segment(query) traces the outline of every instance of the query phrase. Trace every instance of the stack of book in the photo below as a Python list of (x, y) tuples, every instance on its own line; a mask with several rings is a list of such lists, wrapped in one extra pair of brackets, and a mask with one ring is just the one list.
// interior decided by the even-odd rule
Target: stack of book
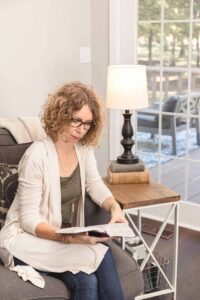
[(140, 159), (138, 163), (134, 164), (128, 164), (130, 165), (124, 164), (120, 164), (116, 162), (118, 161), (111, 161), (111, 162), (107, 170), (107, 174), (108, 182), (111, 184), (117, 184), (138, 183), (149, 183), (150, 181), (150, 175), (148, 169), (145, 168), (145, 166), (144, 162)]

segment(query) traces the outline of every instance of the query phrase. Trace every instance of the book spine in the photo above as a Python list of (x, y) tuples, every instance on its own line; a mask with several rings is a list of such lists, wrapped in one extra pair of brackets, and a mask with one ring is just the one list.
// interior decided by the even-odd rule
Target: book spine
[(147, 170), (146, 170), (142, 172), (137, 172), (119, 173), (112, 173), (108, 167), (107, 173), (108, 181), (111, 184), (120, 184), (137, 183), (149, 183), (150, 181), (149, 171)]
[(111, 171), (111, 172), (115, 173), (120, 172), (118, 173), (125, 172), (123, 173), (130, 172), (136, 172), (143, 171), (145, 170), (145, 166), (144, 162), (140, 160), (139, 163), (133, 164), (120, 164), (115, 161), (113, 161), (111, 162), (109, 167)]
[(116, 166), (110, 165), (110, 169), (113, 173), (117, 173), (120, 172), (118, 173), (133, 172), (141, 172), (145, 170), (145, 166), (143, 165), (131, 166), (131, 168), (127, 167), (126, 166), (126, 165), (122, 167), (120, 166)]

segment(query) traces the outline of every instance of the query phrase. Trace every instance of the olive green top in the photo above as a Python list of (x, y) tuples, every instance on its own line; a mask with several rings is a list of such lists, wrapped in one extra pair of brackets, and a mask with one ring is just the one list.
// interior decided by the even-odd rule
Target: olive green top
[(81, 183), (80, 172), (79, 163), (73, 172), (69, 177), (60, 177), (61, 195), (61, 206), (62, 218), (62, 222), (67, 223), (73, 223), (75, 213), (78, 200), (80, 199), (81, 193)]

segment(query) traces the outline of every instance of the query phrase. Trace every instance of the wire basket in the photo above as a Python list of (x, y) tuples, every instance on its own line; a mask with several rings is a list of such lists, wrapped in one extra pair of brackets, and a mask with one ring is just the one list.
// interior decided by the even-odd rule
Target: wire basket
[[(151, 256), (149, 259), (149, 260), (146, 265), (142, 272), (144, 281), (144, 292), (147, 293), (157, 290), (160, 290), (165, 288), (166, 286), (166, 281), (160, 270), (156, 265)], [(166, 273), (168, 264), (169, 264), (169, 260), (165, 257), (160, 254), (160, 253), (156, 251), (155, 250), (153, 254), (164, 272), (165, 273)]]

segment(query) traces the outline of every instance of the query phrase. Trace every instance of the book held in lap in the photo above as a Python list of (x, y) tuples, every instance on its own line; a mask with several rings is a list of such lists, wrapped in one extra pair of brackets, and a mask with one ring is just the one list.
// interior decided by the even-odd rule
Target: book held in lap
[(112, 223), (110, 224), (106, 224), (90, 226), (82, 227), (73, 227), (58, 229), (60, 230), (56, 231), (57, 233), (66, 234), (77, 234), (87, 232), (92, 235), (96, 236), (100, 236), (119, 237), (126, 237), (130, 238), (135, 237), (135, 234), (127, 223)]

